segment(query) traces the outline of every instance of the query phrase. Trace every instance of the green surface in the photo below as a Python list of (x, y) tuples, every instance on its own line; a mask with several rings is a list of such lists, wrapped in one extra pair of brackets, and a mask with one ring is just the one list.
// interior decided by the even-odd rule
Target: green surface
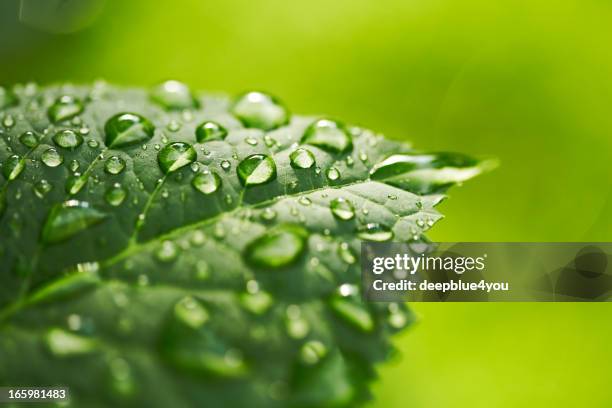
[[(65, 79), (87, 81), (99, 77), (123, 83), (148, 85), (173, 76), (195, 87), (236, 93), (250, 89), (264, 89), (279, 95), (295, 112), (324, 113), (382, 131), (390, 137), (408, 139), (424, 149), (441, 149), (499, 156), (502, 164), (498, 170), (456, 190), (441, 209), (447, 217), (431, 235), (438, 240), (566, 241), (611, 240), (612, 212), (610, 177), (612, 117), (612, 58), (608, 52), (612, 31), (612, 6), (606, 1), (529, 2), (451, 1), (327, 1), (289, 2), (277, 1), (174, 2), (111, 1), (95, 25), (72, 36), (48, 36), (9, 23), (15, 1), (4, 1), (0, 15), (0, 78), (7, 83), (26, 80), (53, 81)], [(380, 406), (404, 406), (409, 403), (424, 406), (473, 406), (489, 397), (499, 405), (538, 404), (557, 406), (609, 406), (610, 402), (604, 383), (612, 355), (608, 305), (485, 305), (416, 305), (414, 309), (422, 315), (422, 322), (397, 342), (405, 357), (397, 365), (381, 370), (382, 380), (376, 389)]]

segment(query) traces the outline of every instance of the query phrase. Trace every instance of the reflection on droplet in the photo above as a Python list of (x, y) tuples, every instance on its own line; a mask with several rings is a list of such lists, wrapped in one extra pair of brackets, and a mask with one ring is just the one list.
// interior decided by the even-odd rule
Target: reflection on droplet
[(269, 156), (261, 154), (255, 154), (246, 158), (240, 162), (237, 168), (237, 173), (242, 184), (246, 186), (264, 184), (276, 178), (276, 165), (272, 158)]

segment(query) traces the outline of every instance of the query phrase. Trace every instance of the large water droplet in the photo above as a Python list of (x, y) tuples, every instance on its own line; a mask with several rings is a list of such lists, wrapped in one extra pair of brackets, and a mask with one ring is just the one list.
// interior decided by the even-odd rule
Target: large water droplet
[(121, 173), (124, 169), (126, 165), (125, 160), (117, 156), (112, 156), (107, 159), (105, 163), (104, 170), (109, 174), (116, 175)]
[(352, 149), (352, 137), (350, 133), (342, 123), (327, 119), (320, 119), (311, 124), (305, 131), (300, 143), (313, 145), (333, 153), (342, 153)]
[(106, 145), (110, 148), (122, 147), (148, 141), (153, 137), (155, 129), (152, 123), (147, 119), (140, 115), (133, 113), (120, 113), (108, 119), (105, 125)]
[(198, 329), (204, 325), (209, 318), (209, 314), (202, 304), (191, 296), (187, 296), (177, 302), (174, 307), (174, 313), (177, 319), (193, 329)]
[(394, 235), (392, 230), (385, 226), (377, 223), (369, 223), (358, 229), (357, 234), (360, 239), (377, 242), (381, 242), (388, 241), (392, 239)]
[(4, 109), (10, 107), (18, 105), (19, 101), (17, 97), (13, 91), (7, 88), (3, 87), (0, 86), (0, 109)]
[(225, 128), (218, 123), (213, 121), (206, 121), (201, 124), (196, 128), (195, 132), (197, 141), (200, 143), (211, 140), (223, 140), (227, 136), (228, 132)]
[(265, 268), (280, 268), (289, 265), (298, 260), (306, 247), (306, 241), (308, 233), (304, 228), (296, 225), (283, 225), (277, 228), (269, 230), (257, 238), (248, 245), (244, 253), (245, 258), (248, 263), (256, 267)]
[(200, 173), (194, 176), (192, 182), (192, 186), (199, 191), (205, 194), (211, 194), (217, 191), (221, 184), (221, 178), (214, 172), (208, 172), (204, 173)]
[(394, 154), (373, 166), (370, 173), (373, 180), (378, 180), (394, 186), (420, 194), (429, 194), (446, 188), (453, 184), (462, 182), (478, 174), (483, 171), (483, 167), (479, 161), (464, 155), (453, 153), (443, 153), (421, 154)]
[(58, 132), (53, 136), (53, 140), (57, 146), (61, 147), (65, 149), (73, 149), (79, 146), (83, 143), (83, 137), (79, 134), (69, 129), (65, 129)]
[(200, 105), (187, 85), (181, 82), (174, 80), (169, 80), (158, 85), (151, 90), (151, 99), (158, 104), (168, 110), (180, 110), (197, 108)]
[(272, 158), (269, 156), (261, 154), (254, 154), (241, 161), (237, 168), (237, 174), (242, 184), (246, 186), (263, 184), (271, 181), (276, 178), (276, 165)]
[(11, 155), (4, 163), (2, 167), (2, 172), (4, 176), (7, 180), (13, 180), (17, 178), (21, 173), (25, 167), (25, 160), (21, 156), (17, 155)]
[(29, 148), (34, 148), (38, 143), (38, 139), (35, 133), (31, 131), (27, 131), (22, 134), (19, 137), (20, 142), (25, 146)]
[(54, 123), (61, 122), (72, 118), (78, 115), (83, 112), (84, 108), (83, 103), (77, 98), (69, 95), (64, 95), (55, 100), (55, 102), (49, 107), (48, 112), (49, 119)]
[(64, 159), (62, 155), (54, 148), (50, 148), (46, 150), (41, 154), (41, 159), (44, 164), (49, 167), (56, 167), (62, 164)]
[(48, 192), (49, 193), (53, 188), (53, 187), (46, 179), (42, 179), (40, 180), (34, 184), (33, 189), (37, 197), (42, 198), (44, 198)]
[(239, 97), (232, 107), (232, 113), (242, 122), (245, 127), (267, 130), (271, 130), (289, 123), (289, 112), (282, 102), (278, 99), (268, 94), (260, 92), (249, 92)]
[(290, 153), (290, 163), (292, 167), (300, 169), (307, 169), (312, 167), (316, 162), (314, 154), (309, 150), (304, 148), (300, 148)]
[(345, 221), (354, 218), (355, 214), (355, 210), (353, 204), (349, 201), (341, 197), (332, 200), (330, 204), (330, 209), (333, 215), (337, 218)]
[(107, 190), (105, 194), (105, 198), (106, 202), (112, 206), (116, 207), (122, 204), (125, 199), (127, 195), (127, 191), (118, 183), (115, 183), (112, 187)]
[(194, 148), (189, 144), (181, 142), (174, 142), (164, 147), (158, 154), (158, 163), (163, 172), (167, 174), (175, 171), (194, 162), (197, 158), (197, 154)]
[(374, 321), (366, 306), (359, 297), (359, 292), (356, 286), (349, 284), (344, 284), (339, 287), (337, 292), (330, 300), (330, 307), (337, 315), (351, 325), (364, 332), (371, 332), (374, 327)]
[(90, 206), (89, 203), (75, 200), (69, 200), (63, 203), (55, 205), (50, 212), (43, 227), (42, 234), (42, 240), (46, 243), (54, 243), (62, 241), (69, 238), (87, 228), (101, 222), (106, 218), (105, 214)]

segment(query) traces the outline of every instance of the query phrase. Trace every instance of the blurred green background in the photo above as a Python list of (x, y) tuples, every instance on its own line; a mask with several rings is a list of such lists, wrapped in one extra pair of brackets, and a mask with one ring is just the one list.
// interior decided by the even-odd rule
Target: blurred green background
[[(235, 93), (250, 89), (263, 89), (280, 96), (295, 113), (322, 113), (381, 131), (392, 138), (410, 140), (421, 150), (454, 150), (472, 154), (498, 156), (501, 168), (451, 191), (451, 198), (440, 208), (448, 217), (432, 230), (431, 238), (446, 241), (607, 241), (612, 240), (612, 23), (612, 2), (601, 0), (560, 1), (414, 0), (328, 0), (290, 1), (272, 0), (176, 1), (109, 0), (99, 18), (89, 27), (74, 34), (58, 35), (37, 31), (18, 22), (18, 1), (4, 0), (0, 5), (0, 82), (6, 84), (33, 80), (44, 83), (66, 80), (86, 82), (99, 78), (122, 84), (148, 85), (171, 77), (197, 88)], [(598, 304), (414, 304), (421, 322), (396, 340), (402, 358), (382, 367), (372, 407), (421, 407), (612, 406), (608, 377), (612, 360), (612, 305)]]

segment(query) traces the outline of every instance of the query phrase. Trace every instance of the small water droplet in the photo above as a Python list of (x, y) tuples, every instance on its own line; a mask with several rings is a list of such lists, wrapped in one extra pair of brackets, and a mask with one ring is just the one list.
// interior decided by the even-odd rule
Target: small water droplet
[(64, 95), (56, 99), (54, 103), (49, 107), (48, 112), (49, 119), (54, 123), (61, 122), (72, 118), (78, 115), (83, 112), (84, 108), (83, 103), (79, 99), (69, 95)]
[(330, 307), (339, 317), (354, 327), (364, 332), (371, 332), (374, 328), (374, 321), (366, 306), (359, 297), (359, 290), (355, 285), (347, 284), (343, 284), (338, 289), (336, 293), (330, 300)]
[(174, 314), (177, 319), (192, 329), (198, 329), (204, 325), (209, 319), (209, 314), (202, 304), (191, 296), (187, 296), (177, 302), (174, 307)]
[(207, 194), (211, 194), (217, 191), (221, 184), (221, 178), (214, 172), (209, 172), (205, 173), (200, 173), (195, 176), (192, 181), (192, 186), (202, 193)]
[(261, 218), (266, 221), (271, 221), (275, 219), (277, 215), (276, 211), (271, 208), (268, 207), (264, 209), (261, 214)]
[(95, 148), (99, 146), (99, 142), (97, 140), (93, 139), (89, 139), (87, 143), (90, 148)]
[(79, 169), (80, 165), (80, 164), (77, 160), (73, 160), (69, 163), (68, 167), (70, 171), (74, 173), (75, 172)]
[(64, 159), (62, 155), (54, 148), (50, 148), (46, 150), (41, 154), (41, 159), (44, 164), (49, 167), (53, 168), (58, 166), (62, 164)]
[(276, 178), (276, 165), (272, 158), (269, 156), (261, 154), (254, 154), (241, 161), (237, 168), (237, 172), (239, 179), (243, 185), (247, 186), (263, 184), (271, 181)]
[(3, 121), (2, 123), (4, 127), (8, 129), (12, 128), (15, 124), (15, 120), (13, 116), (9, 114), (6, 114), (3, 119)]
[(300, 349), (299, 355), (302, 362), (307, 365), (314, 365), (316, 364), (327, 355), (327, 348), (322, 342), (315, 340), (305, 342)]
[(158, 154), (158, 163), (163, 172), (167, 174), (175, 171), (194, 162), (197, 158), (197, 154), (194, 148), (189, 144), (181, 142), (174, 142), (164, 147)]
[(174, 80), (169, 80), (158, 85), (151, 90), (151, 99), (156, 103), (168, 110), (180, 110), (197, 108), (200, 106), (198, 102), (187, 85), (181, 82)]
[(5, 178), (10, 181), (16, 179), (22, 172), (25, 167), (25, 160), (21, 156), (17, 155), (12, 155), (2, 164), (2, 172)]
[(330, 204), (330, 209), (333, 215), (337, 218), (345, 221), (353, 219), (355, 215), (355, 210), (353, 204), (349, 201), (341, 197), (332, 200)]
[(330, 167), (326, 172), (326, 177), (331, 181), (335, 181), (339, 179), (340, 177), (340, 172), (334, 167)]
[(27, 131), (23, 133), (19, 136), (19, 138), (20, 142), (25, 146), (29, 148), (34, 148), (38, 143), (38, 139), (35, 133), (31, 131)]
[(342, 153), (352, 149), (352, 137), (344, 125), (339, 122), (327, 119), (320, 119), (311, 124), (305, 131), (300, 143), (316, 146), (324, 150), (334, 153)]
[(157, 259), (162, 262), (170, 262), (176, 259), (178, 253), (178, 249), (176, 245), (171, 241), (167, 240), (162, 242), (162, 243), (158, 249), (155, 254)]
[(245, 250), (244, 256), (248, 263), (254, 266), (262, 268), (280, 268), (291, 264), (297, 260), (305, 250), (306, 246), (307, 231), (298, 225), (285, 225), (269, 230), (251, 242)]
[(197, 162), (195, 162), (190, 165), (190, 169), (195, 173), (199, 171), (200, 167), (199, 163)]
[(106, 121), (104, 129), (106, 140), (106, 145), (110, 148), (115, 148), (128, 146), (150, 140), (153, 137), (155, 129), (152, 123), (142, 116), (134, 113), (118, 113)]
[(42, 198), (53, 189), (53, 187), (46, 179), (42, 179), (37, 182), (33, 185), (33, 190), (37, 197)]
[(109, 174), (115, 175), (119, 174), (125, 169), (126, 163), (121, 157), (115, 156), (110, 156), (106, 161), (104, 167), (105, 172)]
[(268, 94), (260, 92), (249, 92), (239, 97), (231, 108), (232, 113), (240, 120), (245, 127), (252, 128), (257, 128), (265, 130), (271, 130), (289, 123), (289, 113), (287, 109), (280, 100)]
[(355, 255), (348, 244), (349, 243), (343, 242), (338, 246), (337, 253), (341, 260), (350, 265), (355, 264), (357, 260), (356, 256)]
[(53, 136), (53, 140), (56, 145), (65, 149), (74, 149), (80, 146), (83, 142), (83, 137), (79, 134), (69, 129), (65, 129), (58, 132)]
[(303, 318), (301, 310), (299, 306), (295, 305), (288, 305), (286, 312), (287, 317), (285, 321), (287, 332), (289, 336), (295, 339), (300, 339), (304, 338), (308, 334), (310, 330), (310, 326), (307, 320)]
[(392, 231), (387, 227), (383, 225), (376, 223), (369, 223), (364, 226), (358, 229), (357, 234), (360, 239), (377, 242), (381, 242), (388, 241), (392, 239), (394, 235)]
[(87, 337), (75, 334), (59, 328), (53, 328), (47, 332), (44, 338), (47, 347), (53, 356), (58, 357), (68, 357), (87, 354), (94, 352), (98, 346), (95, 340)]
[(121, 205), (127, 196), (127, 191), (119, 183), (115, 183), (112, 187), (107, 190), (105, 194), (105, 198), (106, 202), (112, 206), (116, 207)]
[(74, 195), (81, 191), (86, 184), (89, 178), (89, 173), (82, 174), (76, 173), (67, 179), (66, 186), (66, 190), (69, 194)]
[(290, 153), (290, 163), (292, 167), (302, 169), (307, 169), (312, 167), (316, 162), (314, 154), (309, 150), (304, 148), (300, 148)]
[(308, 206), (313, 202), (307, 197), (301, 197), (298, 199), (298, 203), (304, 206)]
[(179, 122), (175, 120), (171, 120), (167, 125), (166, 128), (171, 132), (176, 132), (180, 130), (182, 126), (183, 125)]

